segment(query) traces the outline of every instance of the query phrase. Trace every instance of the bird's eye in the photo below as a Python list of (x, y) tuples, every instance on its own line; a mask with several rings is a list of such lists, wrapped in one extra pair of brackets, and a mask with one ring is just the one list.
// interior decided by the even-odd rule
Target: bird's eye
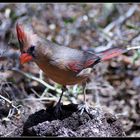
[(32, 53), (34, 51), (34, 47), (36, 46), (32, 46), (31, 45), (30, 50)]
[(27, 52), (31, 55), (34, 56), (34, 54), (35, 46), (31, 46), (28, 50)]

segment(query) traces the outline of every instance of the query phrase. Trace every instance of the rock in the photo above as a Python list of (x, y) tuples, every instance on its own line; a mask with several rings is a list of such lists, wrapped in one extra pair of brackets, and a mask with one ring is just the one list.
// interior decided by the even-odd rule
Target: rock
[(124, 133), (121, 122), (113, 115), (107, 112), (100, 108), (91, 108), (90, 106), (89, 113), (85, 112), (81, 115), (77, 108), (77, 105), (71, 104), (67, 105), (62, 105), (62, 114), (60, 118), (60, 119), (55, 118), (54, 115), (53, 110), (54, 112), (54, 107), (50, 107), (46, 110), (41, 110), (29, 116), (29, 117), (24, 125), (22, 136), (48, 136), (67, 137), (105, 137), (120, 136), (124, 136)]

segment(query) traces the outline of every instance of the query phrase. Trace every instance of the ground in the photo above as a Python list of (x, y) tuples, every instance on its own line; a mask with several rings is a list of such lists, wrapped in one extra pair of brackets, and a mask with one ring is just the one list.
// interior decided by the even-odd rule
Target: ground
[(121, 136), (125, 136), (125, 131), (124, 133), (122, 125), (121, 123), (115, 116), (108, 112), (106, 112), (100, 108), (90, 108), (89, 113), (85, 112), (81, 115), (79, 111), (77, 109), (77, 105), (71, 104), (62, 106), (62, 114), (61, 118), (57, 119), (54, 116), (53, 108), (52, 106), (50, 107), (46, 110), (43, 109), (30, 115), (28, 119), (24, 122), (22, 120), (23, 118), (18, 119), (3, 123), (1, 121), (1, 128), (0, 126), (1, 134), (1, 135), (6, 137), (7, 136), (11, 137), (20, 136), (47, 136), (68, 137), (102, 137)]
[(91, 76), (86, 86), (87, 102), (92, 108), (89, 110), (95, 112), (95, 108), (97, 109), (99, 114), (95, 115), (94, 113), (88, 114), (85, 111), (81, 116), (77, 110), (76, 105), (82, 103), (83, 99), (83, 93), (81, 85), (68, 86), (68, 91), (64, 93), (62, 100), (63, 105), (62, 108), (65, 115), (60, 120), (53, 117), (52, 109), (60, 97), (61, 86), (47, 78), (45, 79), (37, 65), (33, 62), (23, 65), (20, 64), (19, 59), (20, 52), (15, 27), (17, 22), (20, 22), (27, 26), (32, 26), (33, 30), (39, 35), (51, 41), (68, 47), (95, 52), (98, 52), (115, 46), (122, 48), (139, 46), (140, 40), (140, 33), (139, 24), (140, 26), (139, 4), (114, 4), (112, 3), (94, 4), (28, 4), (1, 3), (0, 6), (0, 85), (0, 137), (12, 137), (29, 135), (40, 136), (57, 136), (61, 137), (65, 136), (86, 137), (108, 137), (119, 136), (123, 137), (130, 136), (135, 137), (140, 135), (140, 97), (139, 93), (140, 89), (140, 59), (139, 50), (133, 50), (110, 60), (96, 65), (91, 72)]

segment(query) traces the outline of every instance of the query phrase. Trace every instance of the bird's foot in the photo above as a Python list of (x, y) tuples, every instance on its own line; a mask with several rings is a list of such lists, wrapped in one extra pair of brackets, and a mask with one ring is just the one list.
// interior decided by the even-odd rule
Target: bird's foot
[(88, 114), (89, 112), (89, 105), (88, 107), (87, 103), (83, 103), (83, 104), (78, 105), (78, 111), (80, 111), (80, 115), (82, 115), (85, 110)]
[(80, 111), (80, 115), (82, 115), (85, 110), (87, 114), (88, 113), (90, 115), (95, 116), (93, 117), (98, 117), (100, 113), (100, 109), (95, 107), (95, 108), (90, 109), (90, 107), (91, 106), (87, 105), (87, 103), (83, 103), (83, 104), (78, 105), (78, 111)]
[(55, 118), (60, 119), (62, 115), (62, 106), (61, 108), (62, 104), (63, 103), (57, 103), (55, 107), (54, 108), (54, 114)]

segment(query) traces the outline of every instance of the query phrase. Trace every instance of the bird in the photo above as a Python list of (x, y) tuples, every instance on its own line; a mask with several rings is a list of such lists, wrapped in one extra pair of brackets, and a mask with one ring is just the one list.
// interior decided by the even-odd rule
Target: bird
[(29, 30), (26, 30), (22, 23), (17, 23), (16, 26), (17, 36), (19, 43), (21, 54), (19, 59), (21, 64), (27, 63), (31, 61), (35, 62), (48, 78), (61, 85), (62, 85), (62, 92), (60, 96), (59, 100), (56, 105), (55, 113), (60, 115), (61, 110), (61, 101), (63, 94), (67, 89), (67, 86), (70, 85), (82, 84), (83, 86), (84, 98), (84, 103), (77, 108), (81, 111), (81, 115), (85, 109), (86, 113), (87, 112), (89, 111), (89, 107), (86, 102), (86, 86), (85, 86), (87, 81), (90, 77), (91, 75), (90, 70), (92, 69), (98, 64), (105, 61), (118, 56), (129, 51), (130, 50), (135, 49), (139, 49), (140, 47), (140, 46), (124, 48), (120, 47), (115, 47), (96, 53), (90, 51), (86, 51), (65, 46), (57, 44), (39, 36), (35, 33)]

